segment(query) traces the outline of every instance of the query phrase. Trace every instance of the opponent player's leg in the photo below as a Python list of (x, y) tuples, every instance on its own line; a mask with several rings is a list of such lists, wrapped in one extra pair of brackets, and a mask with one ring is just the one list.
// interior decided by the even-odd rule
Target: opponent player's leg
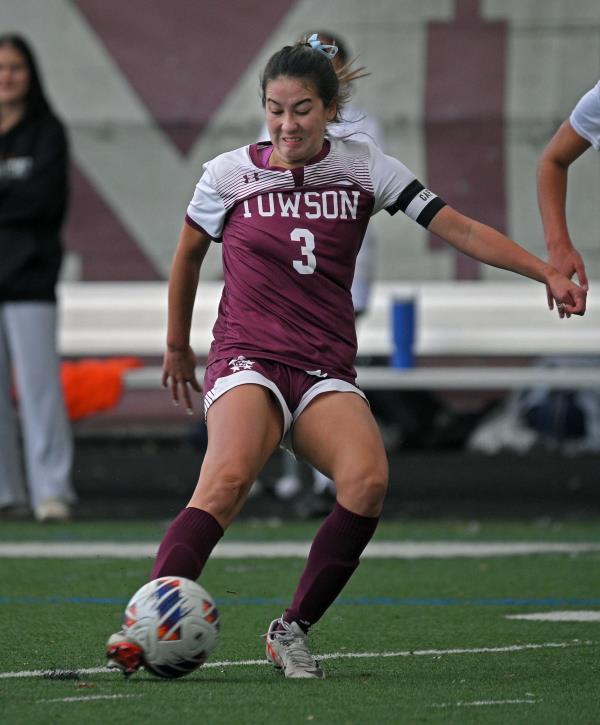
[(373, 535), (378, 522), (387, 486), (388, 468), (384, 447), (376, 424), (364, 399), (351, 392), (322, 393), (312, 401), (299, 417), (293, 431), (294, 447), (297, 453), (333, 479), (337, 487), (337, 501), (332, 511), (322, 524), (313, 541), (307, 562), (291, 604), (281, 619), (272, 622), (267, 635), (267, 658), (282, 669), (287, 677), (323, 677), (322, 671), (308, 651), (305, 635), (311, 625), (318, 621), (340, 593), (358, 565), (360, 556)]
[(207, 416), (208, 444), (197, 485), (187, 507), (173, 521), (161, 543), (150, 579), (169, 575), (182, 576), (195, 580), (199, 575), (212, 550), (242, 506), (255, 478), (278, 444), (282, 435), (282, 413), (268, 389), (256, 384), (243, 384), (228, 391), (211, 404)]

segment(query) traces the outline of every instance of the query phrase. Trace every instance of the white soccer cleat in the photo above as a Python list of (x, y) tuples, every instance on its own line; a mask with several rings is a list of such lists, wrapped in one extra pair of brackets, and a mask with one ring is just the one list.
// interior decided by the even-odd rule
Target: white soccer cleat
[(277, 668), (281, 669), (286, 678), (302, 678), (323, 679), (325, 674), (309, 651), (307, 645), (307, 636), (296, 622), (288, 623), (281, 618), (272, 621), (266, 636), (266, 659)]
[(135, 642), (124, 634), (122, 630), (109, 637), (106, 646), (106, 653), (109, 669), (119, 669), (126, 678), (135, 672), (143, 665), (143, 652), (141, 647)]

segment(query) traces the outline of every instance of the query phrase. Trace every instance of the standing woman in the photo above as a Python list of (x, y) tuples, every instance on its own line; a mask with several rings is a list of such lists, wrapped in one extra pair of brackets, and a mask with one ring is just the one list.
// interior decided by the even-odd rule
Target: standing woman
[[(208, 444), (197, 485), (187, 507), (175, 518), (159, 547), (151, 578), (173, 575), (196, 580), (221, 536), (240, 510), (258, 473), (280, 442), (336, 482), (337, 500), (313, 540), (307, 563), (291, 603), (282, 616), (271, 622), (266, 637), (267, 658), (290, 678), (322, 678), (324, 673), (308, 650), (307, 633), (341, 593), (378, 525), (388, 481), (388, 466), (381, 436), (363, 393), (355, 384), (356, 333), (351, 288), (356, 257), (371, 215), (385, 208), (390, 214), (401, 211), (460, 250), (488, 264), (509, 269), (549, 285), (553, 295), (572, 314), (584, 314), (585, 291), (502, 234), (455, 211), (422, 185), (401, 162), (383, 153), (375, 144), (325, 136), (327, 124), (338, 119), (353, 72), (347, 66), (336, 73), (332, 61), (337, 48), (312, 35), (308, 41), (285, 47), (270, 58), (262, 77), (262, 98), (271, 141), (238, 148), (207, 163), (187, 211), (170, 275), (168, 328), (162, 380), (174, 399), (191, 409), (191, 388), (199, 391), (195, 355), (189, 343), (193, 307), (202, 263), (212, 241), (223, 242), (224, 287), (204, 381)], [(130, 674), (143, 662), (142, 647), (123, 632), (109, 638), (107, 653), (112, 662)]]
[(11, 393), (13, 378), (16, 386), (21, 423), (26, 475), (30, 500), (35, 517), (40, 521), (68, 519), (74, 495), (71, 485), (72, 438), (60, 384), (56, 337), (57, 316), (55, 290), (62, 258), (61, 228), (67, 201), (68, 152), (65, 131), (46, 100), (32, 51), (26, 41), (18, 35), (0, 35), (0, 509), (8, 510), (25, 504), (25, 490), (19, 445), (18, 424)]

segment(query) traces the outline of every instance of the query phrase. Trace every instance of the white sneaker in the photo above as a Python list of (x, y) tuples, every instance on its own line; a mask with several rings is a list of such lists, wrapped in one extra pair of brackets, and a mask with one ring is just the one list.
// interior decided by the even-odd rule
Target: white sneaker
[(307, 636), (296, 622), (288, 623), (281, 618), (272, 621), (266, 636), (266, 659), (277, 668), (282, 669), (286, 678), (304, 678), (323, 679), (326, 675), (320, 668), (318, 663), (309, 652), (307, 645)]
[(119, 669), (125, 677), (128, 677), (139, 669), (143, 663), (143, 652), (141, 647), (135, 642), (124, 635), (123, 631), (119, 631), (109, 637), (106, 646), (106, 656), (108, 660), (108, 669)]
[(42, 522), (64, 522), (70, 519), (71, 512), (69, 504), (58, 498), (48, 498), (40, 503), (34, 510), (34, 514), (37, 521)]

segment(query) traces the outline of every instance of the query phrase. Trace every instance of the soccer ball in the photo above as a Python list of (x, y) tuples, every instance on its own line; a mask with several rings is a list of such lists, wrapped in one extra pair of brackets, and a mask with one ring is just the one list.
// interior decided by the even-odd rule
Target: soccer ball
[(212, 597), (205, 589), (195, 582), (185, 578), (169, 576), (151, 581), (143, 586), (133, 595), (126, 608), (123, 621), (123, 635), (140, 646), (143, 653), (142, 661), (144, 668), (153, 674), (166, 678), (180, 678), (204, 664), (218, 643), (220, 623), (219, 614)]

